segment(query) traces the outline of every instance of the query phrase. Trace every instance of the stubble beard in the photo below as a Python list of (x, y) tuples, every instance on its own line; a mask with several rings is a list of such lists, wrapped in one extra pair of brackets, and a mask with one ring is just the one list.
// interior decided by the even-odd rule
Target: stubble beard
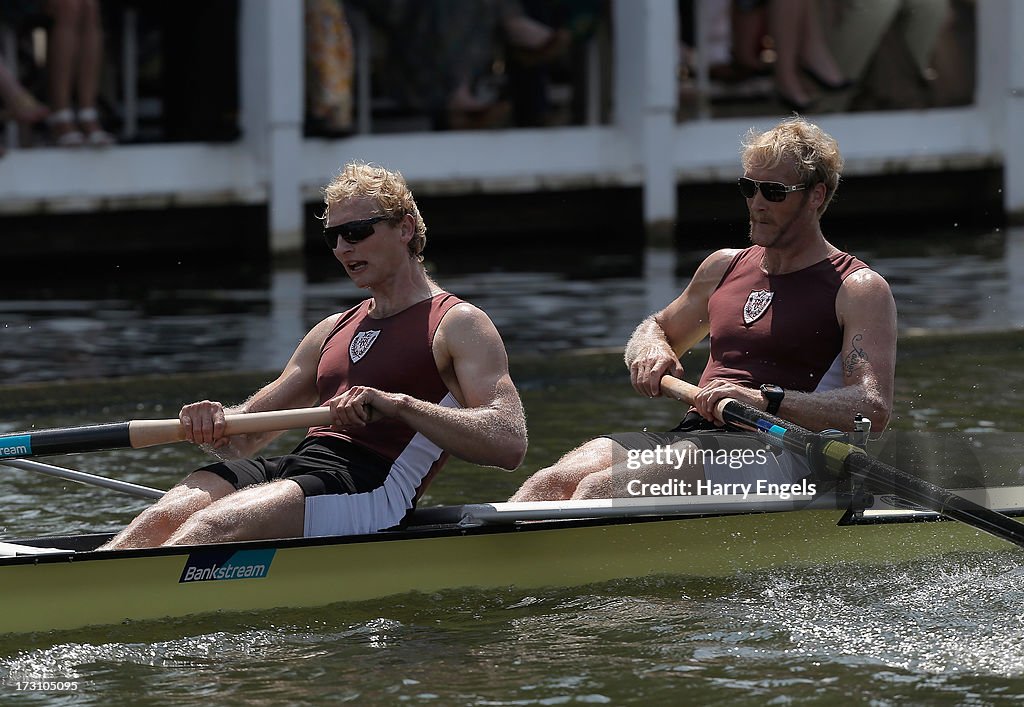
[[(800, 219), (802, 212), (798, 209), (790, 219), (780, 226), (777, 226), (775, 234), (768, 243), (756, 243), (754, 235), (755, 222), (752, 218), (749, 222), (750, 225), (749, 238), (752, 244), (759, 245), (765, 248), (777, 247), (781, 245), (786, 245), (786, 237), (790, 232), (796, 222)], [(771, 226), (775, 224), (759, 224), (762, 226)]]

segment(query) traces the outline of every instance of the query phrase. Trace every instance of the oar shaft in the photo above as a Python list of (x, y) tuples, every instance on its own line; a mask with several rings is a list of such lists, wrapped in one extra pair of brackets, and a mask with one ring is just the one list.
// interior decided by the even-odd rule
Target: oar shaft
[[(178, 419), (161, 419), (157, 420), (141, 420), (66, 428), (39, 430), (0, 437), (0, 459), (20, 458), (124, 448), (139, 448), (182, 441), (186, 437)], [(330, 410), (326, 407), (307, 408), (226, 415), (225, 435), (260, 433), (331, 424)]]
[[(960, 521), (1020, 546), (1024, 548), (1024, 524), (913, 475), (868, 457), (861, 449), (849, 444), (826, 438), (785, 420), (775, 417), (746, 404), (732, 399), (724, 399), (716, 406), (716, 412), (724, 422), (758, 433), (774, 445), (808, 457), (815, 453), (829, 471), (837, 475), (849, 473), (864, 479), (870, 487), (889, 489), (908, 500), (954, 520)], [(671, 376), (664, 376), (661, 387), (673, 397), (691, 404), (700, 388)]]
[(0, 464), (10, 467), (35, 472), (84, 484), (113, 490), (142, 498), (157, 499), (163, 496), (164, 491), (153, 488), (56, 466), (23, 459), (8, 459), (0, 461)]
[(870, 487), (876, 490), (889, 490), (911, 502), (934, 511), (946, 517), (966, 524), (1024, 548), (1024, 524), (1003, 514), (976, 503), (918, 477), (873, 459), (864, 454), (851, 454), (846, 461), (847, 467), (851, 473), (864, 479)]

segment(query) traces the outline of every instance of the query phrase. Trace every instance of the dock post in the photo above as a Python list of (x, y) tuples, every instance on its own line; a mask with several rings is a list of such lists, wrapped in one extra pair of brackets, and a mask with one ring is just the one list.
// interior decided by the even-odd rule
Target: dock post
[(645, 235), (648, 246), (671, 247), (676, 215), (676, 180), (673, 149), (678, 98), (677, 81), (678, 31), (679, 23), (677, 3), (660, 0), (615, 0), (613, 8), (617, 47), (614, 56), (615, 122), (635, 143), (641, 162)]
[(975, 8), (977, 33), (975, 62), (978, 67), (974, 101), (986, 123), (978, 128), (991, 131), (995, 145), (1001, 146), (1004, 179), (1002, 199), (1004, 211), (1011, 222), (1024, 223), (1024, 131), (1020, 130), (1024, 122), (1024, 56), (1014, 49), (1024, 30), (1024, 3), (1014, 2), (980, 3)]
[(1013, 51), (1016, 44), (1024, 34), (1024, 3), (1007, 3), (1009, 35), (1007, 46), (1009, 66), (1009, 80), (1005, 97), (1005, 129), (1006, 143), (1004, 169), (1004, 209), (1008, 217), (1015, 222), (1024, 224), (1024, 128), (1024, 56), (1020, 51)]
[(242, 3), (242, 117), (243, 139), (255, 158), (255, 163), (266, 170), (265, 182), (267, 190), (269, 249), (275, 258), (295, 255), (301, 252), (303, 245), (303, 223), (300, 158), (303, 135), (304, 93), (304, 26), (303, 3), (289, 0)]

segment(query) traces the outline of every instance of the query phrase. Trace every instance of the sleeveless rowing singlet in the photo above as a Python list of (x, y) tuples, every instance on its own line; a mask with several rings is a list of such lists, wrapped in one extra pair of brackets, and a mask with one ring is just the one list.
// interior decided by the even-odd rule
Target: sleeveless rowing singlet
[(765, 248), (753, 246), (736, 254), (709, 300), (710, 356), (700, 382), (701, 387), (714, 378), (729, 380), (751, 388), (769, 382), (789, 389), (807, 392), (833, 389), (842, 385), (840, 360), (843, 337), (835, 312), (837, 294), (843, 281), (851, 274), (868, 266), (850, 254), (840, 252), (799, 271), (780, 275), (766, 275), (761, 266)]
[[(317, 386), (320, 404), (353, 386), (362, 385), (389, 392), (404, 393), (418, 399), (450, 407), (459, 407), (458, 403), (448, 390), (437, 369), (432, 350), (434, 335), (444, 315), (463, 300), (448, 293), (441, 293), (389, 317), (378, 319), (369, 317), (369, 299), (342, 314), (323, 344), (317, 374)], [(417, 467), (417, 474), (423, 474), (421, 490), (449, 456), (405, 424), (395, 419), (385, 418), (373, 422), (362, 428), (343, 433), (324, 427), (310, 427), (309, 436), (329, 436), (349, 440), (376, 453), (390, 461)]]

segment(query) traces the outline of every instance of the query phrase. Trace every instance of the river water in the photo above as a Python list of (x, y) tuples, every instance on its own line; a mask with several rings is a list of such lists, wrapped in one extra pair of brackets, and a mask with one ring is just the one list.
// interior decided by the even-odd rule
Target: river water
[[(16, 697), (47, 704), (119, 702), (353, 704), (478, 704), (495, 705), (852, 702), (876, 704), (1016, 704), (1024, 697), (1024, 570), (1017, 550), (1000, 553), (948, 555), (937, 561), (746, 572), (723, 578), (667, 577), (547, 591), (462, 591), (404, 596), (313, 611), (288, 611), (26, 636), (0, 636), (0, 703)], [(0, 432), (175, 414), (180, 403), (201, 397), (242, 398), (279, 368), (306, 327), (361, 296), (345, 282), (285, 270), (269, 274), (261, 285), (229, 289), (126, 281), (91, 299), (78, 288), (35, 285), (0, 305)], [(877, 453), (911, 459), (917, 470), (944, 480), (951, 463), (969, 477), (1020, 478), (1019, 437), (1024, 427), (1024, 378), (1019, 362), (1024, 344), (1024, 230), (896, 244), (875, 241), (856, 251), (891, 281), (900, 311), (903, 336), (898, 367), (897, 414)], [(631, 393), (616, 351), (641, 315), (666, 303), (685, 282), (688, 264), (700, 255), (650, 252), (644, 277), (569, 279), (550, 267), (533, 271), (437, 275), (443, 285), (487, 309), (506, 339), (529, 416), (532, 446), (522, 469), (512, 475), (453, 462), (431, 488), (423, 504), (504, 499), (530, 473), (594, 433), (674, 423), (679, 411), (671, 401), (647, 401)], [(145, 501), (5, 468), (0, 471), (0, 540), (31, 534), (114, 530), (140, 511)], [(203, 459), (197, 449), (175, 446), (55, 458), (51, 462), (165, 489)], [(73, 682), (77, 690), (18, 692), (19, 681)], [(699, 353), (684, 361), (694, 373), (702, 366)], [(296, 440), (288, 436), (276, 443), (281, 450)]]
[[(318, 267), (316, 277), (288, 268), (235, 279), (233, 287), (224, 287), (226, 268), (218, 263), (201, 272), (162, 271), (156, 278), (147, 272), (134, 275), (125, 267), (102, 273), (102, 281), (41, 277), (0, 288), (0, 383), (182, 372), (238, 370), (279, 370), (303, 334), (320, 319), (362, 299), (364, 293), (351, 286), (342, 271)], [(663, 306), (678, 293), (704, 252), (694, 253), (646, 252), (644, 275), (595, 279), (564, 276), (559, 268), (575, 254), (554, 252), (542, 261), (520, 263), (520, 270), (447, 274), (442, 268), (436, 276), (446, 288), (481, 307), (492, 316), (512, 354), (562, 351), (621, 346), (641, 317)], [(1024, 228), (964, 235), (954, 229), (925, 238), (887, 237), (836, 239), (836, 243), (863, 258), (889, 280), (898, 303), (902, 332), (1005, 330), (1024, 327)]]

